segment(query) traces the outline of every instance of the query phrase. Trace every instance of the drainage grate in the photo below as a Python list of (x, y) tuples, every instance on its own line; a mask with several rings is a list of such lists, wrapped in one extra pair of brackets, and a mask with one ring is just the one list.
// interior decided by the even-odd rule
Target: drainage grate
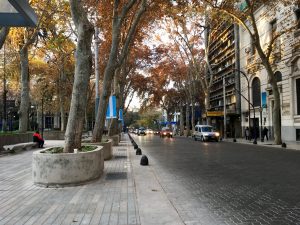
[(112, 173), (107, 173), (106, 178), (106, 180), (118, 180), (127, 179), (127, 172), (110, 172)]
[(126, 159), (127, 157), (127, 155), (117, 155), (113, 157), (116, 159)]

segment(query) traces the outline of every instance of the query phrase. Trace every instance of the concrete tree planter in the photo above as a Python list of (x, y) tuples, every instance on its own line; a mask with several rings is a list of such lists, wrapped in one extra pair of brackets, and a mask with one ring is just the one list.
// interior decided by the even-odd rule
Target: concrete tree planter
[(120, 136), (119, 135), (115, 135), (113, 136), (109, 136), (108, 138), (112, 140), (112, 146), (118, 146), (120, 141)]
[(33, 180), (34, 184), (41, 186), (68, 186), (79, 185), (96, 179), (100, 177), (103, 173), (104, 166), (103, 147), (99, 145), (95, 150), (87, 152), (69, 153), (58, 153), (54, 154), (48, 153), (40, 153), (48, 149), (39, 150), (33, 153), (32, 172)]
[(108, 140), (104, 142), (94, 143), (88, 143), (88, 145), (95, 145), (102, 146), (103, 148), (103, 154), (104, 160), (108, 160), (112, 158), (113, 154), (112, 144), (112, 140), (110, 139), (108, 139)]

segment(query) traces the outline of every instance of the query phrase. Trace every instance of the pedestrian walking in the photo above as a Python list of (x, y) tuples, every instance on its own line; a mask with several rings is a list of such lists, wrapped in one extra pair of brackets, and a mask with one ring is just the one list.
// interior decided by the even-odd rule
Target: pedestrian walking
[(265, 136), (267, 141), (268, 141), (268, 130), (265, 126), (263, 129), (263, 133), (262, 131), (263, 135), (262, 140), (264, 140)]
[(246, 140), (249, 140), (249, 133), (250, 135), (249, 127), (246, 127), (245, 132), (245, 136)]

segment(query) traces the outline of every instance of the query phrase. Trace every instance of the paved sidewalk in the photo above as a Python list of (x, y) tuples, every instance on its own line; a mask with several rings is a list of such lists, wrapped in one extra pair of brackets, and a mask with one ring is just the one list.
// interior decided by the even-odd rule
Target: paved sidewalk
[[(119, 146), (113, 147), (113, 158), (105, 162), (104, 175), (98, 180), (81, 186), (60, 188), (44, 188), (35, 186), (32, 181), (31, 176), (31, 163), (33, 151), (27, 151), (16, 154), (5, 155), (0, 158), (0, 225), (5, 224), (32, 224), (36, 225), (45, 224), (87, 224), (92, 225), (96, 224), (115, 225), (155, 225), (165, 224), (176, 225), (183, 225), (176, 211), (167, 198), (151, 169), (151, 165), (147, 167), (139, 166), (140, 156), (136, 156), (133, 148), (126, 134), (124, 140), (120, 142)], [(46, 141), (45, 147), (63, 145), (64, 141)]]
[[(286, 148), (282, 148), (282, 146), (280, 145), (275, 145), (273, 140), (266, 141), (262, 142), (258, 139), (257, 140), (257, 145), (261, 145), (271, 147), (280, 148), (284, 149)], [(292, 149), (295, 150), (300, 150), (300, 142), (292, 141), (288, 141), (283, 143), (286, 143), (287, 147), (286, 149)], [(253, 146), (253, 140), (249, 141), (241, 138), (237, 138), (236, 141), (237, 143), (248, 144), (252, 144)], [(223, 141), (232, 142), (233, 142), (233, 138), (229, 138), (227, 139), (223, 139)]]
[[(101, 179), (82, 186), (61, 188), (43, 188), (34, 186), (31, 177), (31, 165), (32, 151), (23, 152), (19, 154), (5, 156), (0, 158), (0, 181), (0, 224), (125, 224), (140, 224), (138, 208), (136, 202), (136, 196), (134, 184), (134, 180), (130, 171), (130, 163), (128, 160), (128, 149), (127, 142), (121, 142), (119, 146), (114, 148), (114, 157), (112, 160), (105, 162), (105, 170)], [(51, 141), (47, 141), (47, 146), (55, 145), (64, 142)]]

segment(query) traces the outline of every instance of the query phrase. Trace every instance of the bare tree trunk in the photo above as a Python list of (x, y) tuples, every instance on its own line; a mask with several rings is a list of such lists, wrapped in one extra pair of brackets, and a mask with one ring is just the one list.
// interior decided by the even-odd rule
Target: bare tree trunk
[(281, 129), (280, 116), (281, 118), (280, 111), (280, 96), (279, 91), (277, 85), (277, 84), (275, 81), (276, 85), (272, 85), (272, 89), (274, 97), (273, 115), (273, 120), (274, 132), (275, 144), (282, 144), (281, 133)]
[(65, 130), (65, 112), (63, 104), (63, 99), (61, 95), (59, 97), (60, 102), (59, 100), (60, 104), (60, 117), (61, 119), (60, 130), (63, 131)]
[(42, 112), (41, 106), (38, 106), (37, 111), (37, 121), (38, 127), (37, 128), (39, 131), (42, 130), (42, 125), (43, 121)]
[(111, 48), (108, 61), (105, 69), (104, 74), (103, 86), (97, 115), (93, 132), (92, 142), (97, 142), (101, 141), (103, 133), (106, 112), (108, 104), (109, 97), (111, 93), (111, 86), (115, 71), (118, 66), (122, 65), (123, 60), (125, 60), (130, 44), (131, 43), (142, 15), (146, 9), (146, 0), (142, 0), (133, 20), (130, 28), (128, 32), (122, 48), (120, 52), (119, 62), (117, 62), (120, 41), (121, 27), (127, 14), (137, 1), (132, 0), (123, 6), (121, 15), (118, 14), (119, 8), (119, 1), (114, 1), (114, 13), (112, 29), (112, 41)]
[(93, 25), (88, 21), (86, 12), (82, 4), (82, 0), (70, 0), (71, 10), (73, 20), (76, 27), (78, 36), (75, 58), (75, 78), (72, 92), (72, 96), (70, 109), (67, 127), (65, 135), (65, 145), (64, 152), (73, 152), (75, 148), (81, 148), (81, 139), (82, 135), (85, 110), (87, 105), (87, 94), (89, 81), (92, 70), (92, 54), (91, 49), (92, 37), (94, 32)]
[(190, 107), (189, 102), (187, 102), (186, 107), (186, 133), (187, 131), (186, 136), (188, 137), (190, 133), (190, 122), (189, 118), (190, 112)]
[(184, 108), (181, 102), (180, 107), (180, 136), (183, 136), (184, 134), (184, 114), (183, 116), (184, 112)]
[(282, 144), (281, 133), (281, 129), (280, 116), (281, 118), (280, 109), (280, 95), (276, 79), (275, 78), (274, 74), (270, 65), (268, 61), (264, 63), (264, 61), (262, 61), (267, 71), (269, 79), (269, 83), (271, 84), (274, 98), (273, 112), (273, 119), (274, 135), (275, 141), (274, 139), (275, 144)]
[(64, 69), (64, 56), (62, 56), (61, 63), (59, 66), (59, 86), (58, 90), (59, 100), (60, 116), (61, 120), (60, 130), (63, 131), (65, 130), (65, 124), (66, 126), (65, 117), (65, 112), (64, 105), (66, 92), (64, 87), (66, 83), (66, 75)]
[(270, 63), (262, 49), (259, 42), (256, 42), (256, 48), (259, 55), (262, 61), (262, 63), (266, 69), (268, 76), (268, 81), (271, 85), (274, 98), (273, 115), (273, 121), (275, 144), (280, 144), (282, 143), (281, 134), (281, 129), (280, 116), (281, 118), (280, 111), (280, 96), (278, 86), (271, 66)]
[[(272, 46), (268, 46), (267, 51), (264, 51), (263, 49), (260, 41), (260, 37), (257, 25), (256, 19), (254, 15), (253, 11), (250, 11), (250, 14), (249, 14), (252, 27), (251, 30), (247, 29), (253, 42), (257, 50), (259, 56), (267, 72), (268, 76), (268, 83), (271, 84), (274, 98), (273, 119), (274, 132), (275, 144), (281, 144), (282, 142), (281, 136), (280, 109), (280, 96), (278, 86), (270, 62), (270, 55), (272, 51)], [(270, 43), (271, 45), (277, 39), (273, 38)], [(250, 0), (246, 0), (247, 5), (250, 5)], [(252, 29), (254, 33), (251, 33), (251, 31)]]
[(84, 125), (84, 131), (86, 131), (87, 133), (88, 129), (88, 121), (87, 112), (87, 108), (85, 108), (85, 115), (84, 119), (85, 123), (84, 122), (85, 127)]
[(207, 116), (208, 109), (210, 109), (210, 98), (208, 93), (205, 93), (205, 113), (206, 123), (207, 125), (211, 125), (211, 118)]
[(111, 121), (109, 129), (108, 136), (113, 136), (119, 134), (118, 119), (118, 114), (120, 107), (120, 95), (119, 84), (120, 72), (120, 68), (117, 68), (115, 72), (114, 81), (113, 86), (114, 84), (114, 94), (116, 97), (116, 102), (117, 118), (113, 118)]
[(29, 83), (29, 70), (28, 51), (28, 47), (24, 47), (20, 50), (20, 54), (21, 74), (21, 100), (19, 112), (19, 132), (26, 132), (28, 129), (28, 117), (30, 101), (29, 90), (30, 92)]
[(104, 128), (104, 125), (107, 107), (108, 105), (109, 97), (111, 93), (111, 86), (115, 71), (116, 67), (116, 63), (118, 51), (119, 40), (120, 30), (118, 30), (118, 27), (114, 27), (113, 38), (112, 47), (110, 53), (109, 59), (107, 65), (105, 69), (104, 76), (102, 91), (100, 98), (100, 100), (96, 119), (94, 129), (93, 131), (92, 142), (101, 142)]
[(115, 69), (115, 65), (114, 64), (116, 59), (117, 53), (117, 49), (113, 50), (114, 48), (111, 51), (110, 58), (109, 60), (106, 68), (104, 74), (103, 86), (98, 109), (97, 115), (93, 132), (92, 141), (93, 142), (101, 142), (104, 128), (105, 119), (110, 93), (111, 95), (111, 85), (114, 74)]
[(191, 119), (192, 131), (192, 135), (194, 133), (195, 125), (195, 104), (193, 100), (191, 100)]

